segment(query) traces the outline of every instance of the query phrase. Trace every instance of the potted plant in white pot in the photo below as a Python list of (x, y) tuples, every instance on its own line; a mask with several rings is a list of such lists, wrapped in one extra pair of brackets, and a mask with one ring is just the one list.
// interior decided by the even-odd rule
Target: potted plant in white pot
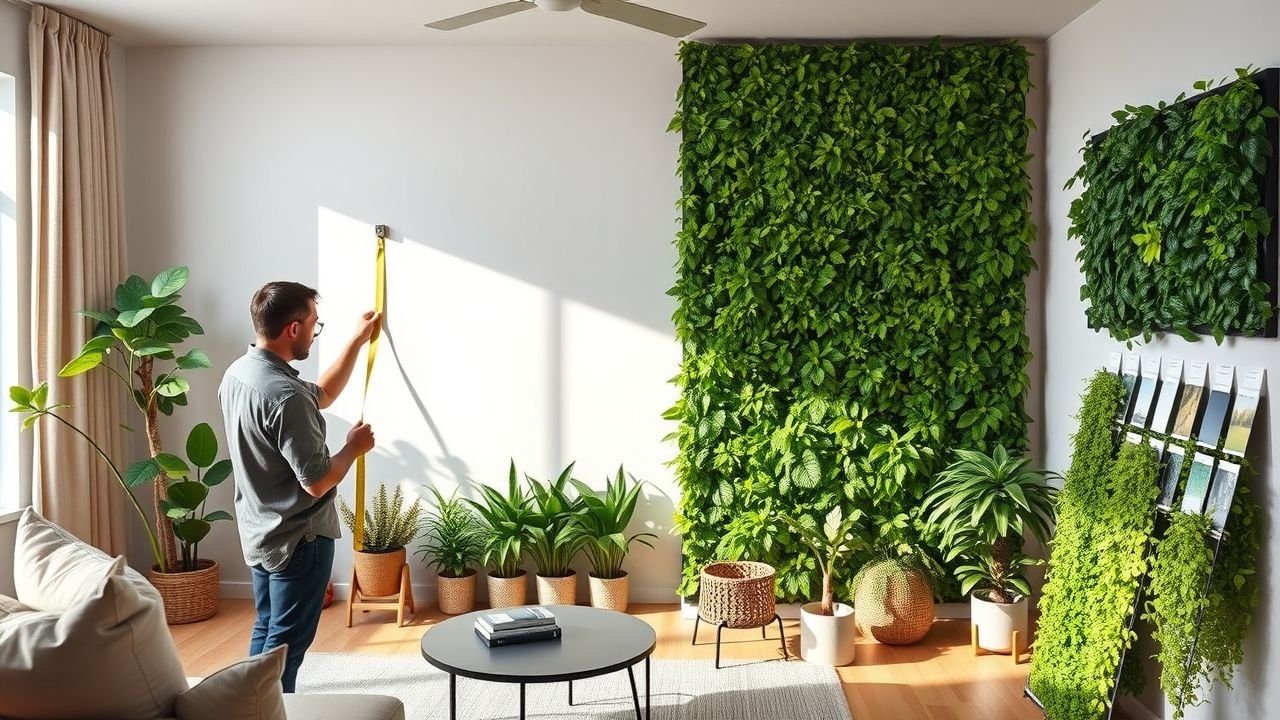
[(592, 567), (589, 580), (591, 603), (595, 607), (625, 612), (629, 603), (629, 575), (621, 566), (628, 553), (632, 542), (639, 542), (652, 548), (649, 538), (656, 538), (655, 533), (643, 532), (627, 536), (626, 532), (632, 518), (643, 483), (633, 479), (629, 488), (624, 470), (620, 465), (615, 479), (607, 481), (604, 497), (599, 497), (593, 489), (576, 479), (571, 481), (577, 489), (583, 507), (576, 520), (586, 534), (585, 550)]
[(867, 545), (858, 525), (861, 513), (855, 510), (846, 518), (838, 505), (828, 513), (821, 528), (809, 516), (798, 519), (785, 515), (779, 516), (813, 552), (822, 576), (821, 601), (804, 604), (801, 608), (801, 655), (804, 660), (820, 665), (839, 666), (853, 664), (856, 654), (856, 627), (853, 607), (834, 601), (833, 577), (837, 564), (846, 559), (853, 552)]
[(531, 499), (525, 495), (519, 483), (516, 468), (512, 460), (509, 472), (508, 493), (504, 495), (485, 485), (478, 486), (482, 501), (467, 500), (483, 519), (486, 534), (481, 562), (491, 568), (487, 577), (489, 605), (495, 609), (524, 605), (527, 597), (526, 574), (521, 565), (533, 512), (530, 507)]
[(424, 524), (424, 540), (416, 552), (422, 555), (425, 562), (436, 569), (438, 605), (442, 612), (453, 615), (465, 613), (474, 609), (477, 571), (473, 567), (483, 556), (485, 541), (485, 529), (480, 519), (466, 502), (454, 494), (447, 498), (434, 488), (430, 488), (436, 499), (435, 508), (428, 512)]
[(971, 593), (972, 621), (977, 630), (977, 646), (995, 653), (1019, 652), (1013, 645), (1013, 631), (1027, 638), (1029, 585), (1023, 569), (1040, 562), (1021, 553), (1022, 541), (1028, 531), (1042, 543), (1046, 542), (1056, 514), (1057, 489), (1048, 482), (1056, 474), (1030, 468), (1030, 458), (1013, 457), (1000, 445), (990, 455), (970, 450), (957, 450), (957, 459), (942, 472), (924, 500), (927, 521), (941, 531), (948, 562), (958, 557), (967, 561), (955, 570), (963, 593)]
[[(399, 593), (403, 567), (406, 559), (405, 547), (417, 536), (421, 526), (422, 508), (420, 500), (416, 499), (406, 506), (401, 488), (397, 485), (389, 501), (386, 486), (380, 484), (373, 503), (365, 509), (362, 547), (354, 552), (355, 578), (363, 595), (371, 597), (386, 597)], [(355, 533), (355, 516), (342, 497), (339, 497), (340, 513), (348, 529)]]
[(583, 506), (579, 498), (569, 496), (567, 489), (574, 464), (570, 463), (555, 481), (545, 484), (527, 475), (533, 504), (528, 533), (528, 551), (536, 566), (538, 602), (543, 605), (562, 604), (571, 605), (576, 603), (576, 573), (570, 566), (587, 541), (587, 534), (578, 522)]

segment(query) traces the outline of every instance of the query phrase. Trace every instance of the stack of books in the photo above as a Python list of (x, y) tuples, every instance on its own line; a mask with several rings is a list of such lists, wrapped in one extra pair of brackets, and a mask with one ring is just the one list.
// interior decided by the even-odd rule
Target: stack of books
[(554, 614), (544, 607), (536, 606), (508, 609), (480, 615), (475, 622), (474, 628), (477, 635), (489, 647), (557, 639), (561, 637), (561, 630), (558, 626)]

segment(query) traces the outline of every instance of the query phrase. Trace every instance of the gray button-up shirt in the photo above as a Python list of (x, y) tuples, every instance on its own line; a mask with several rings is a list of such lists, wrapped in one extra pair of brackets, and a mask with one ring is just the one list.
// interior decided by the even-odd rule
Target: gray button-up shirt
[(298, 542), (321, 536), (336, 538), (342, 537), (335, 505), (336, 488), (316, 499), (302, 488), (323, 478), (332, 466), (326, 443), (326, 425), (319, 409), (320, 386), (299, 378), (299, 372), (274, 353), (251, 345), (246, 354), (230, 365), (218, 391), (235, 478), (234, 503), (245, 562), (272, 572), (285, 568)]

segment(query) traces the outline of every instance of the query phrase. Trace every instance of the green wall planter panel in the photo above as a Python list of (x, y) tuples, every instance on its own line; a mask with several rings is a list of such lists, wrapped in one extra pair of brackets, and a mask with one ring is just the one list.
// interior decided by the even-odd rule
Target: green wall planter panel
[[(682, 189), (674, 322), (684, 355), (678, 382), (682, 397), (666, 416), (679, 422), (676, 467), (682, 494), (676, 520), (686, 553), (682, 594), (695, 593), (699, 567), (716, 558), (746, 555), (775, 565), (780, 596), (792, 599), (817, 595), (819, 576), (808, 551), (772, 518), (778, 511), (819, 520), (835, 505), (864, 512), (878, 542), (932, 547), (918, 508), (935, 470), (955, 448), (1025, 447), (1028, 340), (1024, 333), (1025, 279), (1032, 267), (1027, 140), (1028, 53), (1016, 42), (957, 45), (740, 46), (683, 44), (680, 53), (685, 75), (672, 128), (683, 133), (678, 165)], [(846, 592), (850, 573), (840, 572), (837, 587)]]

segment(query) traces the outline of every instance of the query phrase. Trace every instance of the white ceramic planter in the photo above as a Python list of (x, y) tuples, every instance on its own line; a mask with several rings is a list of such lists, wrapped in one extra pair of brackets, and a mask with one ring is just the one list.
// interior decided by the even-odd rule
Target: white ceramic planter
[(1012, 633), (1018, 630), (1021, 644), (1025, 645), (1027, 641), (1028, 623), (1028, 603), (1025, 597), (1015, 602), (1006, 604), (987, 601), (973, 595), (971, 599), (971, 622), (977, 627), (979, 648), (996, 653), (1012, 653)]
[(800, 642), (801, 656), (805, 661), (815, 664), (831, 666), (840, 666), (853, 664), (856, 652), (856, 627), (854, 610), (851, 606), (839, 603), (834, 604), (834, 616), (821, 615), (821, 603), (815, 602), (802, 605), (800, 616), (801, 631)]

